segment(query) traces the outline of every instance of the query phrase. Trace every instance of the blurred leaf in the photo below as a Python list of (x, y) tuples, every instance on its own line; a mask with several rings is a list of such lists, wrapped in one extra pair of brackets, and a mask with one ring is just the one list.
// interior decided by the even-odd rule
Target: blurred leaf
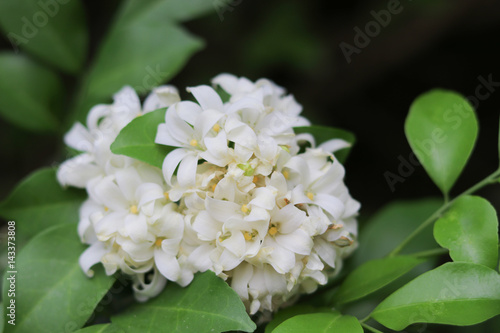
[(13, 124), (31, 131), (43, 132), (56, 131), (59, 125), (59, 123), (52, 110), (60, 108), (60, 101), (63, 90), (62, 85), (59, 79), (55, 74), (24, 56), (11, 53), (0, 53), (0, 90), (2, 93), (0, 100), (0, 114)]
[(486, 200), (480, 197), (474, 196), (462, 196), (454, 201), (449, 210), (439, 219), (435, 222), (434, 229), (434, 237), (441, 246), (449, 249), (451, 258), (455, 261), (461, 261), (482, 264), (496, 270), (498, 263), (498, 221), (495, 208)]
[(44, 168), (36, 171), (21, 181), (8, 197), (0, 204), (0, 215), (7, 220), (14, 220), (16, 224), (18, 242), (28, 239), (52, 226), (65, 223), (76, 223), (79, 219), (78, 214), (80, 205), (86, 197), (85, 191), (71, 188), (63, 189), (56, 180), (56, 173), (55, 169), (49, 168)]
[(385, 299), (372, 313), (372, 318), (389, 328), (395, 330), (401, 330), (413, 323), (433, 323), (463, 326), (476, 324), (500, 314), (500, 275), (495, 271), (485, 266), (471, 263), (453, 263), (445, 264), (418, 277)]
[(411, 106), (405, 125), (406, 136), (412, 149), (431, 178), (446, 196), (463, 169), (473, 149), (477, 137), (478, 127), (476, 116), (473, 108), (464, 97), (452, 91), (440, 90), (433, 90), (418, 97)]
[[(5, 333), (26, 332), (48, 333), (59, 332), (70, 332), (82, 327), (92, 314), (97, 305), (113, 283), (114, 277), (106, 276), (101, 266), (97, 267), (96, 272), (93, 278), (88, 278), (83, 272), (78, 262), (79, 258), (86, 246), (80, 243), (77, 234), (77, 223), (55, 226), (40, 234), (29, 243), (18, 255), (16, 262), (16, 290), (15, 294), (16, 306), (16, 326), (6, 324)], [(8, 300), (9, 283), (5, 283), (3, 287), (3, 299)], [(3, 281), (11, 275), (7, 271)]]
[(334, 139), (342, 139), (346, 141), (351, 144), (351, 147), (345, 148), (338, 151), (334, 153), (337, 159), (342, 163), (344, 163), (350, 151), (356, 140), (355, 135), (351, 132), (341, 129), (332, 127), (322, 126), (315, 126), (310, 126), (294, 127), (293, 129), (296, 134), (309, 133), (313, 135), (315, 142), (317, 146), (329, 140)]
[(76, 74), (82, 67), (87, 55), (87, 46), (88, 38), (84, 12), (81, 2), (77, 0), (59, 0), (49, 1), (27, 0), (1, 0), (0, 5), (0, 25), (17, 54), (19, 47), (31, 53), (55, 67), (71, 74)]
[(74, 333), (126, 333), (124, 330), (115, 325), (109, 324), (101, 324), (99, 325), (93, 325), (79, 330)]
[(147, 113), (135, 119), (123, 128), (111, 146), (111, 151), (116, 154), (125, 155), (147, 163), (156, 167), (161, 168), (166, 155), (175, 148), (163, 145), (156, 144), (155, 140), (158, 124), (165, 122), (165, 117), (166, 109), (165, 108)]
[(344, 304), (359, 299), (376, 291), (390, 283), (411, 270), (416, 266), (426, 260), (408, 256), (398, 256), (396, 257), (390, 257), (369, 261), (360, 266), (350, 273), (341, 285), (337, 292), (334, 296), (337, 304)]
[(153, 333), (160, 332), (169, 332), (196, 333), (209, 331), (220, 332), (232, 330), (239, 330), (252, 333), (256, 328), (246, 312), (245, 308), (238, 295), (225, 282), (210, 271), (195, 274), (193, 282), (188, 286), (183, 288), (174, 283), (169, 283), (165, 289), (160, 295), (146, 303), (134, 305), (116, 316), (112, 317), (112, 323), (117, 325), (129, 332)]
[(279, 325), (286, 320), (293, 317), (297, 315), (323, 312), (327, 313), (331, 313), (331, 310), (327, 308), (317, 308), (310, 305), (299, 304), (289, 307), (281, 309), (277, 312), (275, 314), (272, 321), (267, 324), (265, 328), (265, 333), (270, 333)]
[[(402, 201), (394, 202), (384, 207), (373, 216), (370, 220), (363, 224), (365, 226), (360, 230), (359, 243), (359, 248), (355, 251), (353, 261), (355, 266), (358, 266), (366, 261), (384, 257), (392, 250), (417, 227), (433, 213), (442, 206), (442, 201), (437, 199), (423, 199), (412, 201)], [(432, 232), (432, 226), (429, 226), (406, 246), (401, 254), (407, 254), (436, 248), (438, 245), (435, 241)]]
[(76, 106), (76, 120), (83, 121), (87, 112), (93, 105), (105, 101), (125, 85), (131, 85), (139, 94), (143, 94), (173, 77), (185, 64), (192, 55), (203, 47), (202, 39), (194, 36), (178, 25), (178, 21), (191, 19), (204, 13), (210, 8), (217, 8), (211, 0), (170, 1), (156, 0), (141, 1), (135, 0), (129, 0), (124, 2), (108, 34), (103, 41), (80, 93)]
[(338, 332), (363, 333), (363, 330), (359, 322), (355, 317), (346, 315), (341, 315), (340, 312), (334, 312), (332, 313), (320, 313), (297, 315), (283, 322), (272, 331), (274, 333), (292, 333), (315, 332), (335, 333)]

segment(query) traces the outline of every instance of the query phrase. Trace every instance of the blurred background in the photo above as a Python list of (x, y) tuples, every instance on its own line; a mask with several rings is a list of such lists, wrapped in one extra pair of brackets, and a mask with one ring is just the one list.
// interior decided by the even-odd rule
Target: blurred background
[[(440, 194), (420, 166), (391, 186), (386, 181), (387, 171), (397, 175), (402, 160), (409, 161), (410, 150), (404, 135), (404, 121), (411, 103), (420, 94), (436, 87), (455, 90), (477, 102), (477, 111), (480, 123), (480, 136), (471, 160), (453, 191), (456, 195), (494, 170), (498, 164), (497, 134), (500, 105), (500, 56), (500, 2), (492, 0), (388, 1), (348, 1), (340, 2), (285, 0), (235, 0), (225, 9), (214, 0), (214, 13), (186, 23), (185, 28), (206, 41), (205, 48), (194, 55), (182, 71), (170, 82), (179, 87), (208, 83), (218, 73), (227, 72), (253, 80), (266, 77), (285, 87), (304, 107), (303, 114), (315, 123), (347, 129), (357, 134), (357, 142), (346, 165), (347, 171), (346, 181), (353, 196), (362, 203), (362, 213), (369, 215), (385, 204), (396, 199), (407, 199)], [(61, 138), (30, 133), (2, 121), (0, 131), (2, 146), (1, 184), (0, 198), (4, 198), (20, 179), (41, 166), (56, 165), (64, 158), (60, 153)], [(95, 52), (121, 1), (84, 1), (90, 33), (91, 53)], [(480, 192), (499, 207), (500, 203), (499, 188), (491, 187)], [(10, 42), (2, 36), (0, 50), (11, 50)], [(66, 86), (71, 87), (74, 79), (66, 77)]]

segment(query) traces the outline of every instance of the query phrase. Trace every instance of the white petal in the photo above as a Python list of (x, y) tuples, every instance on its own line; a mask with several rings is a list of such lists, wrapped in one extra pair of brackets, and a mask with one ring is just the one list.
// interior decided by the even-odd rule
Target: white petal
[(172, 177), (176, 169), (180, 162), (184, 159), (186, 155), (190, 154), (191, 152), (183, 148), (179, 148), (174, 150), (167, 154), (166, 158), (165, 158), (162, 166), (162, 170), (164, 178), (169, 185), (172, 185)]
[(333, 244), (329, 243), (322, 238), (321, 237), (317, 237), (314, 242), (315, 243), (314, 248), (315, 250), (323, 261), (327, 263), (330, 267), (334, 268), (335, 266), (336, 252), (335, 246)]
[(204, 110), (213, 109), (223, 111), (223, 105), (222, 101), (219, 96), (214, 89), (208, 86), (204, 85), (199, 85), (201, 86), (187, 88), (187, 91), (192, 93), (200, 105)]
[(96, 242), (89, 247), (80, 255), (79, 259), (79, 263), (82, 269), (87, 276), (91, 277), (95, 274), (90, 268), (95, 264), (101, 261), (102, 256), (108, 251), (105, 248), (104, 243), (100, 242)]
[(272, 217), (272, 222), (276, 222), (280, 223), (280, 233), (287, 234), (293, 232), (299, 228), (303, 224), (307, 221), (307, 216), (305, 212), (292, 205), (289, 204), (276, 212)]
[(201, 111), (203, 111), (198, 104), (195, 103), (190, 101), (184, 101), (182, 102), (177, 104), (175, 108), (176, 111), (179, 118), (183, 120), (189, 124), (194, 125), (196, 124), (200, 117), (202, 117), (204, 112)]
[(224, 222), (230, 218), (234, 216), (240, 215), (241, 210), (241, 206), (233, 202), (221, 200), (213, 199), (207, 196), (206, 201), (206, 206), (207, 210), (211, 217), (219, 221)]
[(202, 240), (209, 241), (217, 239), (217, 234), (221, 231), (222, 227), (222, 223), (218, 222), (211, 218), (207, 211), (201, 211), (196, 217), (193, 224), (193, 228), (199, 235), (198, 237)]
[(191, 152), (185, 156), (180, 163), (177, 173), (177, 179), (180, 185), (184, 187), (194, 186), (196, 182), (196, 174), (198, 162), (198, 157), (195, 152)]
[(231, 282), (231, 286), (237, 293), (242, 299), (247, 300), (249, 299), (248, 294), (248, 284), (253, 274), (253, 266), (244, 262), (234, 269), (233, 274)]
[(89, 152), (93, 150), (93, 138), (91, 134), (88, 129), (83, 126), (82, 124), (77, 122), (72, 127), (64, 136), (64, 141), (68, 146), (80, 151)]
[(284, 248), (288, 250), (299, 254), (306, 255), (310, 254), (313, 244), (311, 237), (302, 229), (298, 229), (293, 232), (288, 234), (280, 234), (276, 235), (275, 239), (278, 244)]
[(351, 147), (350, 143), (344, 140), (340, 139), (331, 139), (319, 145), (318, 148), (322, 149), (330, 153), (336, 152), (337, 151), (341, 149)]
[(119, 170), (115, 174), (116, 179), (116, 183), (126, 199), (130, 202), (135, 201), (135, 194), (137, 189), (143, 182), (135, 168), (131, 167)]
[(335, 220), (340, 219), (344, 211), (344, 204), (337, 198), (333, 196), (321, 193), (316, 195), (314, 199), (314, 203), (322, 208), (327, 212), (332, 215)]
[(62, 163), (59, 167), (57, 171), (57, 178), (60, 184), (64, 186), (70, 185), (81, 188), (85, 188), (90, 180), (102, 174), (102, 169), (96, 165), (93, 156), (84, 153), (76, 156)]
[(180, 98), (177, 90), (174, 86), (164, 85), (166, 86), (161, 86), (154, 89), (152, 93), (148, 95), (144, 102), (143, 107), (143, 111), (146, 113), (160, 108), (167, 107), (171, 105), (180, 101)]
[(123, 195), (121, 191), (117, 185), (113, 181), (113, 176), (108, 176), (101, 179), (96, 178), (90, 181), (87, 186), (87, 191), (92, 199), (97, 202), (101, 203), (111, 209), (117, 211), (128, 209), (128, 204), (127, 200)]
[(166, 253), (160, 249), (155, 249), (154, 254), (155, 262), (156, 266), (162, 275), (166, 277), (168, 280), (175, 281), (179, 278), (181, 273), (179, 264), (175, 256)]
[(152, 278), (149, 283), (145, 283), (145, 276), (144, 278), (145, 273), (136, 275), (138, 281), (134, 282), (133, 289), (135, 298), (140, 302), (144, 302), (153, 297), (157, 296), (164, 288), (167, 282), (166, 278), (162, 275), (156, 270), (155, 270)]

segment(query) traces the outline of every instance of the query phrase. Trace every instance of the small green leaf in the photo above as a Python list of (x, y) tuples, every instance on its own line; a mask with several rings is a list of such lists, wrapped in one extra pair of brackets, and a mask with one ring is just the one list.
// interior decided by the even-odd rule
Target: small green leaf
[[(92, 314), (94, 309), (114, 282), (114, 278), (105, 274), (101, 266), (97, 267), (94, 278), (88, 278), (83, 272), (78, 262), (79, 257), (86, 248), (77, 237), (77, 224), (65, 224), (53, 227), (34, 238), (18, 255), (16, 262), (15, 302), (16, 306), (16, 317), (15, 326), (6, 324), (4, 333), (29, 332), (51, 333), (56, 332), (70, 332), (82, 327)], [(3, 286), (3, 295), (4, 303), (13, 298), (8, 296), (10, 284), (5, 282)], [(7, 271), (3, 281), (10, 277), (11, 273)]]
[(12, 220), (16, 222), (16, 226), (18, 241), (22, 238), (25, 240), (52, 226), (65, 223), (74, 223), (79, 221), (78, 213), (80, 205), (86, 197), (85, 191), (72, 188), (64, 189), (60, 186), (56, 179), (56, 170), (48, 167), (34, 172), (22, 181), (0, 205), (0, 215), (7, 220)]
[(19, 48), (24, 49), (48, 63), (68, 73), (75, 74), (80, 70), (86, 58), (88, 37), (84, 12), (81, 1), (73, 0), (57, 1), (19, 0), (1, 0), (0, 5), (0, 25), (16, 53)]
[(0, 114), (7, 120), (15, 125), (31, 131), (42, 132), (53, 132), (57, 130), (59, 122), (53, 112), (55, 109), (59, 109), (61, 105), (61, 96), (63, 92), (62, 85), (59, 79), (55, 74), (24, 56), (5, 52), (0, 54), (0, 91), (2, 91), (2, 98), (0, 98)]
[(409, 256), (398, 256), (396, 257), (390, 257), (369, 261), (357, 268), (349, 274), (340, 287), (337, 293), (334, 295), (336, 304), (344, 304), (356, 300), (372, 293), (387, 285), (406, 273), (425, 260)]
[(127, 331), (146, 333), (167, 332), (192, 333), (205, 332), (211, 330), (215, 332), (221, 332), (233, 330), (239, 330), (252, 333), (256, 327), (247, 314), (244, 306), (239, 297), (223, 280), (219, 278), (211, 271), (196, 274), (192, 283), (187, 288), (182, 288), (174, 283), (169, 283), (163, 292), (157, 297), (147, 302), (130, 307), (122, 313), (111, 318), (112, 323), (119, 326)]
[(303, 314), (316, 313), (323, 312), (327, 313), (331, 313), (331, 309), (325, 308), (317, 308), (310, 305), (299, 304), (293, 306), (281, 309), (275, 314), (273, 320), (266, 325), (265, 329), (265, 333), (270, 333), (279, 325), (286, 320), (295, 316)]
[(411, 106), (405, 125), (406, 136), (412, 149), (431, 178), (446, 196), (463, 169), (474, 147), (478, 131), (478, 125), (474, 109), (464, 97), (452, 91), (440, 90), (433, 90), (418, 97)]
[(431, 323), (455, 325), (459, 326), (474, 325), (500, 314), (500, 275), (495, 271), (485, 266), (471, 263), (458, 263), (452, 262), (443, 265), (416, 278), (392, 294), (376, 307), (371, 316), (380, 323), (393, 330), (401, 330), (413, 323)]
[(359, 333), (363, 333), (363, 330), (359, 322), (355, 317), (347, 315), (342, 315), (338, 312), (334, 312), (330, 313), (320, 313), (297, 315), (283, 322), (272, 331), (274, 333), (292, 333), (315, 332), (333, 333), (340, 332)]
[(111, 151), (116, 154), (125, 155), (139, 160), (154, 166), (161, 168), (166, 155), (175, 148), (168, 146), (156, 144), (155, 139), (158, 125), (165, 121), (165, 117), (166, 109), (164, 108), (143, 115), (135, 119), (123, 128), (111, 146)]
[(332, 127), (322, 126), (305, 126), (301, 127), (295, 127), (293, 128), (296, 134), (307, 133), (312, 134), (315, 140), (316, 145), (320, 145), (320, 144), (332, 139), (342, 139), (346, 141), (352, 145), (347, 148), (342, 149), (334, 153), (338, 160), (343, 164), (346, 160), (351, 148), (355, 143), (355, 137), (353, 133), (342, 129)]
[(486, 200), (480, 197), (474, 196), (462, 196), (454, 201), (450, 208), (441, 218), (437, 220), (434, 226), (434, 235), (436, 240), (441, 246), (449, 249), (451, 258), (455, 261), (461, 261), (482, 264), (496, 270), (498, 263), (498, 221), (495, 208)]

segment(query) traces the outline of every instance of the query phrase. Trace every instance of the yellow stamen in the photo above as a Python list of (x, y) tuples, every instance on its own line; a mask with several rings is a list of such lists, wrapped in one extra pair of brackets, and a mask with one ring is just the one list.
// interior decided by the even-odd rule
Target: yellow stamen
[(155, 246), (157, 247), (161, 247), (162, 241), (165, 239), (163, 238), (159, 237), (161, 238), (157, 238), (155, 242)]
[(273, 226), (270, 228), (269, 229), (268, 233), (272, 236), (276, 235), (278, 231), (278, 229), (274, 226)]
[(248, 232), (246, 231), (244, 234), (244, 238), (246, 241), (250, 241), (252, 239), (252, 235)]
[(217, 184), (213, 184), (212, 187), (212, 192), (216, 192), (215, 191)]
[(219, 124), (215, 124), (213, 127), (213, 130), (218, 133), (220, 130), (220, 125)]
[(241, 207), (241, 211), (244, 213), (248, 213), (250, 209), (248, 207), (246, 204), (243, 204)]
[(130, 205), (130, 213), (135, 214), (139, 213), (138, 212), (138, 209), (136, 205), (132, 205), (131, 207)]
[(169, 200), (169, 192), (164, 192), (164, 196), (166, 200)]
[(219, 242), (221, 243), (224, 239), (221, 237), (219, 237)]
[(109, 208), (106, 206), (104, 206), (104, 208), (105, 212), (109, 211)]
[(285, 170), (285, 171), (282, 172), (283, 175), (285, 179), (289, 179), (289, 172)]
[(306, 196), (311, 200), (314, 200), (314, 194), (311, 192), (307, 192)]
[(189, 144), (194, 147), (196, 147), (198, 144), (197, 140), (193, 139), (192, 139)]
[(253, 181), (253, 183), (257, 183), (259, 179), (258, 176), (254, 176)]

